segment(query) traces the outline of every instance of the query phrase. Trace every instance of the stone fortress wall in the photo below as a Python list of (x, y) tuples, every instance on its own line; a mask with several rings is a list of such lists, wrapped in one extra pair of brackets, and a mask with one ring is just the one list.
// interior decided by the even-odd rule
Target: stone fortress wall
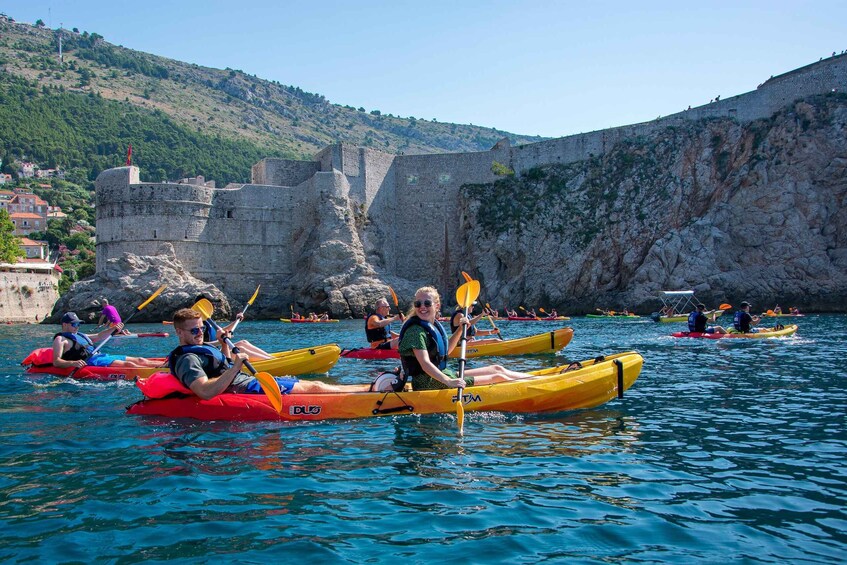
[[(463, 184), (492, 182), (497, 178), (490, 169), (495, 160), (519, 172), (542, 164), (577, 162), (607, 152), (619, 141), (647, 135), (666, 127), (707, 118), (729, 118), (744, 122), (766, 118), (798, 98), (847, 88), (847, 56), (839, 55), (769, 79), (755, 90), (652, 121), (514, 147), (502, 140), (489, 151), (451, 154), (396, 155), (340, 144), (329, 146), (307, 161), (264, 159), (252, 167), (252, 183), (216, 188), (186, 184), (141, 182), (136, 167), (123, 167), (104, 171), (97, 180), (97, 268), (123, 253), (154, 254), (162, 242), (172, 243), (177, 257), (194, 276), (217, 285), (227, 294), (240, 300), (250, 296), (258, 283), (277, 295), (291, 296), (298, 291), (289, 284), (297, 273), (310, 268), (307, 258), (329, 239), (354, 240), (362, 247), (365, 261), (384, 274), (448, 286), (454, 284), (455, 275), (463, 267), (462, 218), (458, 217), (458, 191)], [(327, 209), (328, 201), (338, 205)]]

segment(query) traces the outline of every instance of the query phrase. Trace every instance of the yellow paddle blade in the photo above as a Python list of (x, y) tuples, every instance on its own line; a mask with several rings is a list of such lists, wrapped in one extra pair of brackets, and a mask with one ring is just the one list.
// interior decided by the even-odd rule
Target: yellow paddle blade
[(163, 292), (167, 285), (163, 285), (157, 289), (149, 298), (137, 307), (137, 310), (140, 311), (154, 299)]
[(272, 375), (266, 372), (256, 372), (255, 377), (259, 383), (263, 391), (269, 400), (274, 409), (280, 414), (282, 410), (282, 399), (279, 385)]
[(458, 429), (460, 435), (463, 434), (464, 414), (464, 409), (462, 401), (462, 395), (463, 389), (459, 388), (457, 394), (456, 413)]
[(259, 285), (256, 290), (252, 296), (248, 301), (247, 305), (252, 305), (256, 298), (259, 292), (261, 285)]
[(522, 306), (517, 307), (520, 309), (518, 310), (525, 311), (525, 308)]
[(463, 309), (467, 309), (471, 307), (474, 301), (478, 298), (480, 291), (480, 283), (476, 280), (472, 280), (467, 282), (459, 287), (456, 292), (456, 298), (457, 302)]
[(399, 308), (399, 303), (398, 298), (395, 292), (391, 286), (388, 286), (389, 291), (392, 297), (394, 303), (397, 308)]
[(461, 273), (466, 282), (469, 282), (474, 279), (466, 272), (465, 271), (461, 271)]
[(539, 312), (544, 313), (546, 313), (545, 309), (543, 307), (539, 307)]
[(722, 303), (719, 307), (720, 310), (728, 310), (732, 308), (732, 307), (730, 304), (726, 303)]
[(214, 310), (212, 303), (207, 299), (203, 298), (195, 303), (191, 308), (201, 314), (204, 321), (209, 319), (212, 317)]

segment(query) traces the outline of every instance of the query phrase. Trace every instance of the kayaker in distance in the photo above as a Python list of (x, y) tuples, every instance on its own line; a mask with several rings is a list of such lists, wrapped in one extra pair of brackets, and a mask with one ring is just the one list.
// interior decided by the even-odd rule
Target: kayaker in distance
[[(264, 360), (273, 358), (270, 354), (246, 340), (241, 340), (233, 344), (243, 352), (247, 354), (249, 360)], [(204, 343), (214, 344), (218, 340), (217, 331), (214, 327), (208, 320), (203, 320), (203, 326), (204, 330), (203, 335), (203, 339)], [(236, 322), (240, 322), (244, 317), (243, 312), (237, 312), (235, 320), (220, 329), (226, 331), (230, 331)], [(201, 294), (195, 299), (195, 303), (203, 299), (209, 300), (205, 295)]]
[(95, 348), (94, 344), (104, 340), (116, 330), (120, 332), (123, 328), (122, 322), (114, 327), (109, 327), (98, 333), (90, 335), (79, 332), (80, 320), (74, 312), (67, 312), (61, 317), (62, 331), (54, 335), (53, 342), (53, 365), (58, 368), (81, 368), (87, 365), (99, 367), (121, 367), (125, 366), (136, 367), (156, 367), (161, 366), (161, 362), (138, 357), (130, 357), (122, 355), (108, 355), (98, 352), (93, 354)]
[[(242, 351), (234, 355), (224, 340), (230, 335), (228, 331), (219, 332), (218, 339), (220, 349), (203, 342), (203, 322), (199, 313), (189, 308), (182, 308), (173, 315), (174, 328), (180, 345), (170, 353), (169, 359), (171, 371), (180, 382), (200, 398), (207, 400), (225, 392), (243, 394), (264, 394), (257, 380), (241, 371), (243, 364), (248, 358)], [(332, 385), (319, 381), (304, 381), (291, 377), (274, 377), (283, 394), (347, 392), (360, 392), (369, 390), (370, 385)]]
[(390, 311), (390, 307), (386, 299), (382, 298), (375, 303), (375, 313), (370, 314), (366, 320), (366, 337), (372, 349), (397, 349), (399, 334), (391, 331), (391, 323), (398, 320), (403, 321), (403, 314), (389, 316)]
[(713, 334), (725, 334), (728, 332), (721, 326), (708, 326), (709, 321), (715, 322), (715, 317), (713, 312), (711, 321), (705, 313), (706, 307), (703, 303), (698, 304), (696, 309), (689, 314), (688, 321), (689, 332)]
[(800, 313), (799, 309), (795, 307), (791, 307), (790, 310), (790, 314), (795, 315), (800, 315)]
[(733, 322), (735, 331), (742, 333), (757, 333), (759, 330), (753, 327), (761, 321), (760, 316), (750, 316), (750, 311), (751, 305), (745, 301), (740, 304), (740, 310), (736, 311)]
[[(407, 376), (411, 378), (413, 390), (430, 390), (490, 384), (518, 379), (532, 379), (532, 375), (508, 370), (497, 364), (464, 370), (464, 382), (457, 377), (455, 372), (446, 367), (447, 356), (457, 345), (461, 336), (461, 331), (456, 331), (449, 337), (435, 317), (441, 306), (439, 292), (434, 287), (422, 287), (416, 291), (414, 302), (400, 333), (399, 351), (403, 368)], [(469, 325), (469, 320), (463, 316), (459, 324)]]
[[(104, 321), (109, 323), (110, 327), (113, 328), (122, 322), (121, 318), (116, 308), (108, 303), (107, 298), (101, 298), (101, 304), (103, 305), (100, 317), (98, 321), (98, 326), (103, 326)], [(124, 328), (119, 333), (123, 335), (128, 335), (129, 331)]]
[(781, 313), (782, 315), (782, 310), (780, 306), (778, 304), (774, 306), (773, 310), (774, 314), (780, 315)]
[(507, 317), (518, 317), (518, 313), (514, 310), (510, 310), (507, 305), (506, 309), (507, 315)]
[[(489, 329), (491, 330), (479, 329), (474, 325), (485, 316), (484, 310), (483, 312), (469, 320), (469, 325), (467, 331), (467, 337), (468, 341), (476, 340), (476, 337), (489, 336), (498, 334), (499, 330)], [(460, 321), (463, 317), (463, 310), (461, 306), (457, 305), (456, 309), (450, 319), (450, 324), (451, 332), (456, 332), (460, 327), (459, 325)], [(471, 310), (468, 314), (472, 315)]]

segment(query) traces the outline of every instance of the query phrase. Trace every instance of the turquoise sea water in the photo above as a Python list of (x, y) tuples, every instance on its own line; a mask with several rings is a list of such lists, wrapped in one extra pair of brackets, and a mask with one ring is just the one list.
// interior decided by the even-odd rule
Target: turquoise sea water
[[(684, 326), (641, 320), (573, 319), (574, 339), (559, 355), (495, 359), (511, 367), (525, 370), (625, 350), (638, 350), (645, 358), (644, 372), (624, 398), (594, 409), (541, 416), (468, 413), (462, 438), (452, 415), (302, 423), (235, 423), (141, 418), (126, 415), (123, 408), (142, 397), (133, 384), (63, 381), (47, 375), (25, 375), (17, 365), (32, 348), (48, 344), (56, 326), (0, 326), (0, 434), (0, 560), (4, 562), (273, 561), (302, 556), (318, 562), (421, 562), (842, 563), (847, 559), (847, 434), (844, 429), (847, 410), (847, 315), (815, 315), (797, 319), (800, 329), (795, 338), (763, 340), (676, 340), (666, 335)], [(349, 347), (363, 344), (361, 320), (319, 325), (295, 325), (268, 321), (241, 323), (238, 336), (272, 351), (333, 342)], [(342, 359), (324, 379), (348, 383), (367, 381), (385, 363)], [(113, 352), (150, 355), (166, 353), (176, 342), (171, 338), (131, 340)], [(554, 326), (539, 323), (501, 322), (506, 338), (539, 333)], [(132, 331), (163, 331), (163, 325), (139, 324)]]

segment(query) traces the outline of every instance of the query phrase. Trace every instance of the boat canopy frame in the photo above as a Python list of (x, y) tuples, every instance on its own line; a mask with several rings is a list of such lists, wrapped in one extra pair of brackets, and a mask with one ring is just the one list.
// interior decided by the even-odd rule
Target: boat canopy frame
[(682, 291), (660, 291), (659, 296), (664, 308), (672, 308), (674, 313), (678, 315), (688, 312), (696, 308), (699, 301), (695, 299), (693, 290), (686, 290)]

